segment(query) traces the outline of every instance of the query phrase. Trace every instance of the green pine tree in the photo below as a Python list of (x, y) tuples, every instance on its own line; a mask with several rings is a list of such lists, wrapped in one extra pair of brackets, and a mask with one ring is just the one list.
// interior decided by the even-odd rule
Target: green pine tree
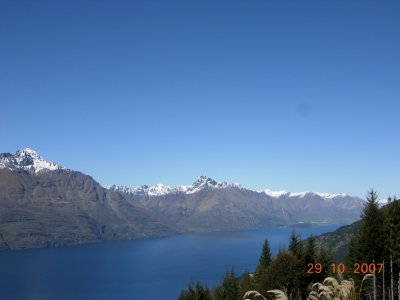
[(271, 251), (270, 246), (268, 240), (265, 240), (264, 245), (263, 243), (262, 253), (259, 262), (259, 266), (262, 268), (267, 268), (271, 262), (272, 260)]
[(188, 289), (181, 292), (178, 299), (181, 300), (212, 300), (211, 293), (207, 286), (203, 287), (198, 281), (194, 287), (192, 282), (188, 285)]
[(289, 246), (288, 250), (296, 257), (296, 263), (294, 267), (293, 276), (293, 287), (289, 295), (291, 299), (300, 299), (301, 295), (301, 289), (303, 286), (304, 276), (305, 276), (304, 272), (305, 268), (302, 262), (303, 260), (304, 250), (303, 243), (298, 235), (293, 231), (289, 239)]
[(304, 299), (307, 297), (309, 287), (313, 283), (321, 281), (320, 275), (314, 271), (310, 274), (306, 271), (310, 269), (309, 264), (313, 264), (314, 266), (318, 263), (320, 263), (318, 260), (318, 250), (315, 237), (312, 236), (306, 240), (302, 257), (301, 258), (301, 263), (302, 269), (300, 287), (301, 294)]
[(269, 244), (268, 240), (265, 240), (262, 248), (261, 257), (260, 255), (259, 263), (256, 269), (254, 276), (254, 280), (257, 284), (261, 279), (261, 278), (265, 276), (265, 273), (267, 268), (270, 264), (272, 260), (271, 250)]
[(214, 293), (214, 299), (217, 300), (241, 300), (239, 281), (235, 274), (235, 272), (231, 269), (225, 273), (225, 276), (222, 284), (215, 288)]
[(383, 216), (384, 216), (383, 225), (384, 238), (386, 259), (392, 254), (394, 261), (398, 264), (400, 264), (400, 201), (395, 199), (391, 201), (384, 207)]
[[(378, 202), (378, 194), (372, 188), (367, 194), (367, 202), (361, 215), (361, 221), (356, 231), (355, 235), (350, 244), (350, 249), (347, 261), (347, 265), (353, 267), (356, 262), (360, 264), (364, 263), (369, 264), (373, 262), (381, 262), (384, 258), (384, 244), (383, 217), (382, 213), (379, 209)], [(357, 290), (359, 288), (363, 277), (366, 274), (353, 274), (352, 267), (349, 271), (355, 282)], [(379, 277), (378, 280), (382, 280)]]
[(290, 237), (288, 250), (292, 252), (293, 254), (299, 258), (303, 255), (303, 246), (301, 242), (301, 240), (297, 234), (293, 231)]
[(294, 287), (294, 278), (295, 270), (298, 260), (296, 256), (291, 252), (281, 251), (276, 256), (272, 261), (266, 270), (265, 275), (260, 281), (260, 286), (258, 291), (265, 295), (266, 295), (268, 290), (272, 290), (277, 289), (284, 291), (287, 295), (291, 294)]
[(255, 290), (256, 290), (255, 282), (254, 282), (253, 278), (249, 272), (245, 272), (240, 278), (239, 280), (240, 292), (240, 299), (243, 299), (244, 294), (248, 291)]
[(355, 262), (362, 263), (370, 263), (374, 261), (381, 261), (383, 258), (383, 224), (382, 215), (379, 209), (377, 200), (378, 196), (374, 190), (370, 190), (367, 195), (367, 202), (361, 215), (362, 220), (357, 230), (356, 234), (351, 243), (350, 250), (350, 259), (354, 264)]
[[(390, 273), (390, 259), (393, 258), (393, 265), (394, 281), (398, 282), (399, 278), (400, 266), (400, 201), (394, 197), (393, 200), (389, 198), (388, 204), (383, 208), (383, 222), (384, 242), (385, 250), (384, 248), (385, 259), (384, 257), (385, 265), (385, 276), (387, 280), (386, 287), (386, 294), (388, 294), (389, 283)], [(396, 300), (398, 291), (395, 287), (395, 292), (394, 294)]]

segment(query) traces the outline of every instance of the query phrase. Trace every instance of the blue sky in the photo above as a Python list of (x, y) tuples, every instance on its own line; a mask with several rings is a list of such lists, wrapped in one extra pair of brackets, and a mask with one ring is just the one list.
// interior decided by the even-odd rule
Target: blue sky
[(7, 1), (0, 2), (0, 152), (12, 152), (29, 146), (48, 159), (91, 175), (103, 185), (115, 184), (132, 185), (163, 183), (172, 185), (189, 184), (202, 173), (215, 179), (236, 182), (251, 188), (285, 189), (291, 191), (345, 192), (363, 197), (369, 188), (375, 188), (382, 197), (399, 193), (400, 171), (400, 54), (400, 1), (235, 1)]

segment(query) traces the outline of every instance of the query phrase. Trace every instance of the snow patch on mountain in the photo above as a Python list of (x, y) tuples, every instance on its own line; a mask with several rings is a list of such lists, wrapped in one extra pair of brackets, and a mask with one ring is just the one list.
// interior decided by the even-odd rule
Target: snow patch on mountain
[(277, 191), (273, 191), (269, 189), (263, 189), (265, 190), (260, 190), (256, 192), (267, 194), (265, 195), (267, 195), (274, 198), (278, 198), (282, 196), (286, 196), (290, 194), (291, 193), (285, 190)]
[(343, 198), (348, 196), (348, 194), (344, 193), (335, 194), (333, 193), (315, 193), (318, 195), (323, 198), (327, 199), (331, 199), (341, 197)]
[(307, 196), (311, 196), (316, 195), (326, 200), (330, 200), (338, 198), (343, 198), (348, 197), (348, 195), (344, 193), (335, 194), (333, 193), (321, 193), (308, 191), (302, 192), (289, 192), (285, 190), (279, 191), (272, 191), (268, 189), (264, 189), (266, 190), (259, 190), (256, 192), (263, 193), (274, 198), (285, 197), (292, 197), (303, 198)]

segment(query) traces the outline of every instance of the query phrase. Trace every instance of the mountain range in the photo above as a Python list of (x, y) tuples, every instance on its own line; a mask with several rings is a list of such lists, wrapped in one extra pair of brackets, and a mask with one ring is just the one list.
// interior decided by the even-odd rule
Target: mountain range
[(206, 176), (200, 176), (192, 185), (173, 187), (160, 184), (149, 186), (145, 185), (131, 188), (115, 185), (105, 188), (88, 175), (65, 168), (55, 163), (47, 161), (32, 149), (23, 149), (14, 154), (6, 153), (0, 154), (0, 249), (16, 249), (70, 245), (115, 240), (121, 240), (171, 235), (189, 232), (207, 232), (212, 231), (261, 228), (271, 226), (284, 226), (297, 224), (350, 223), (359, 218), (364, 202), (360, 198), (342, 194), (327, 194), (311, 192), (293, 193), (285, 191), (255, 190), (247, 189), (236, 183), (218, 182)]
[(145, 186), (129, 188), (122, 186), (112, 186), (108, 188), (125, 195), (129, 199), (140, 202), (147, 208), (161, 217), (170, 225), (179, 231), (204, 232), (218, 230), (250, 229), (271, 226), (279, 226), (292, 225), (298, 223), (348, 223), (358, 218), (363, 206), (363, 200), (344, 194), (324, 194), (311, 192), (293, 193), (284, 191), (276, 192), (265, 190), (256, 191), (242, 187), (241, 185), (223, 182), (218, 182), (206, 176), (200, 176), (192, 185), (172, 187), (159, 184), (152, 186)]

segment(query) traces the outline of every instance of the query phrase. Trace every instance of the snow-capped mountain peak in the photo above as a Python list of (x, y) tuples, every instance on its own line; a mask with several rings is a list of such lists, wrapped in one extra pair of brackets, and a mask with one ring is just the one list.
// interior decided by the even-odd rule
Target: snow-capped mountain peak
[(194, 193), (199, 191), (205, 188), (210, 187), (214, 187), (218, 186), (218, 182), (207, 176), (203, 175), (200, 176), (200, 177), (189, 186), (185, 186), (187, 193)]
[(53, 162), (49, 162), (42, 157), (35, 151), (29, 148), (25, 148), (17, 151), (14, 155), (9, 153), (0, 153), (0, 168), (17, 169), (21, 169), (36, 173), (37, 173), (43, 170), (51, 170), (64, 169), (61, 166)]
[(211, 178), (207, 176), (203, 175), (201, 175), (192, 185), (193, 188), (196, 188), (201, 186), (208, 185), (214, 186), (217, 185), (217, 182)]

